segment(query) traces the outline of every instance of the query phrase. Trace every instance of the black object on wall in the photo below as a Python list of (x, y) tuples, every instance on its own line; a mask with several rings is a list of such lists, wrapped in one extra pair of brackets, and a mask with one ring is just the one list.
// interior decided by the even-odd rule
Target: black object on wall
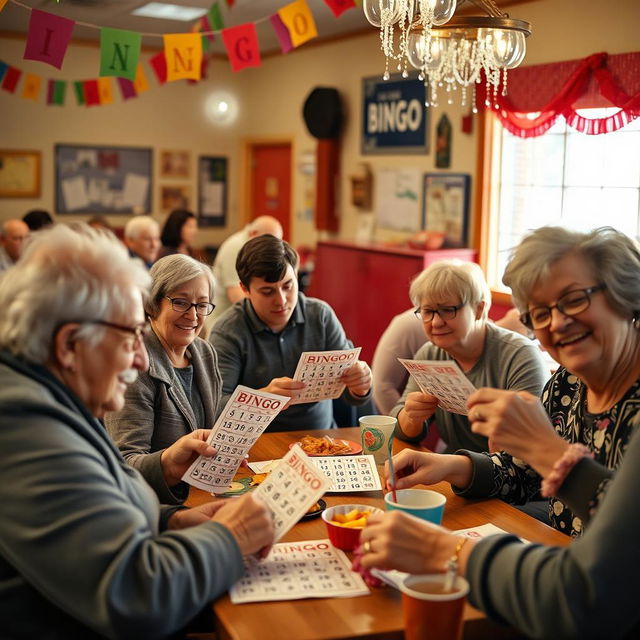
[(339, 137), (343, 123), (343, 111), (340, 96), (337, 89), (328, 87), (316, 87), (309, 94), (304, 104), (303, 111), (303, 117), (309, 133), (317, 139), (334, 139)]

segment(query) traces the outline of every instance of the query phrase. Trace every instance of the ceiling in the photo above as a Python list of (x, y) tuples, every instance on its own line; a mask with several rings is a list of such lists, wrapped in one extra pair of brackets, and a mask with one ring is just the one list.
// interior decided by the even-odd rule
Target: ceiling
[[(133, 16), (130, 11), (145, 4), (147, 0), (62, 0), (58, 3), (53, 0), (19, 0), (20, 4), (10, 0), (0, 14), (0, 35), (8, 32), (27, 33), (30, 9), (34, 8), (75, 20), (73, 39), (99, 40), (99, 27), (108, 27), (131, 30), (145, 34), (156, 34), (189, 32), (193, 22), (188, 22)], [(261, 53), (280, 52), (279, 44), (268, 18), (292, 0), (236, 0), (232, 8), (228, 7), (225, 0), (218, 0), (225, 27), (255, 22)], [(319, 39), (333, 38), (373, 29), (365, 19), (361, 7), (349, 9), (336, 19), (324, 0), (306, 0), (315, 20)], [(175, 4), (206, 8), (212, 5), (213, 0), (166, 0)], [(160, 47), (163, 41), (159, 37), (145, 36), (143, 40), (144, 45)], [(222, 39), (217, 37), (211, 50), (215, 53), (224, 53)], [(85, 23), (96, 27), (86, 26), (77, 23)]]
[[(189, 32), (193, 23), (130, 15), (132, 10), (147, 3), (147, 0), (55, 0), (9, 0), (0, 14), (0, 36), (11, 33), (24, 34), (28, 31), (30, 9), (34, 8), (75, 20), (73, 35), (74, 40), (99, 40), (101, 26), (135, 31), (144, 34), (157, 34), (144, 36), (142, 44), (159, 49), (162, 45), (161, 34)], [(280, 53), (279, 44), (268, 18), (292, 0), (235, 0), (232, 8), (228, 8), (226, 0), (218, 0), (225, 27), (229, 27), (251, 22), (255, 22), (261, 54)], [(336, 19), (324, 0), (306, 0), (316, 23), (318, 37), (314, 42), (374, 31), (365, 18), (361, 6), (347, 10)], [(215, 0), (165, 0), (172, 3), (208, 9)], [(496, 4), (503, 10), (510, 6), (538, 0), (496, 0)], [(226, 55), (221, 37), (217, 37), (211, 48), (212, 53)], [(475, 0), (468, 0), (464, 7), (458, 13), (469, 13), (465, 8)], [(458, 0), (459, 7), (466, 0)], [(481, 13), (472, 8), (471, 13)]]

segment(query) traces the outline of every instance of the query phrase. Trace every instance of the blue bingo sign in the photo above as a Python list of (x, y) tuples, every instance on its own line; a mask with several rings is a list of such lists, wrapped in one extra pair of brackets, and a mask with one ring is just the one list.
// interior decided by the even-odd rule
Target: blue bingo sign
[(398, 74), (385, 81), (378, 76), (363, 79), (363, 106), (362, 119), (363, 125), (362, 154), (420, 154), (428, 152), (427, 131), (427, 111), (425, 107), (426, 89), (423, 82), (412, 76), (404, 79)]

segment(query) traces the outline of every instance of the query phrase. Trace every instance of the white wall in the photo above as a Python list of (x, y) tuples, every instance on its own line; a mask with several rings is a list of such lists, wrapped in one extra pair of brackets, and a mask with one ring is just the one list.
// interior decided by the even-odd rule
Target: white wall
[[(201, 244), (218, 244), (227, 234), (237, 229), (246, 216), (240, 211), (243, 170), (242, 143), (249, 138), (291, 137), (294, 141), (293, 244), (313, 243), (319, 238), (312, 225), (298, 216), (304, 207), (303, 185), (297, 167), (303, 153), (315, 151), (315, 141), (307, 132), (302, 117), (302, 106), (307, 95), (316, 86), (334, 86), (341, 92), (347, 116), (342, 142), (341, 215), (340, 238), (353, 239), (360, 213), (349, 203), (349, 176), (361, 161), (369, 162), (375, 174), (381, 168), (415, 167), (425, 172), (434, 169), (434, 155), (361, 156), (361, 78), (382, 74), (383, 60), (376, 31), (372, 28), (371, 33), (315, 47), (304, 46), (287, 54), (265, 58), (261, 67), (233, 74), (226, 61), (213, 61), (208, 80), (191, 87), (182, 81), (159, 87), (149, 70), (151, 89), (140, 98), (123, 102), (118, 95), (113, 105), (89, 108), (75, 106), (75, 97), (70, 94), (64, 107), (49, 107), (0, 91), (0, 148), (39, 149), (43, 152), (42, 197), (38, 200), (0, 199), (0, 220), (21, 216), (31, 207), (53, 208), (53, 147), (55, 143), (74, 143), (152, 146), (156, 152), (162, 149), (190, 149), (194, 162), (198, 154), (228, 155), (230, 164), (228, 228), (202, 231), (199, 240)], [(511, 16), (531, 21), (534, 34), (529, 38), (526, 64), (581, 58), (599, 51), (618, 53), (639, 50), (640, 1), (619, 0), (606, 6), (593, 0), (538, 0), (511, 7)], [(22, 60), (23, 42), (1, 39), (0, 58), (10, 64), (47, 77), (71, 80), (96, 77), (98, 49), (82, 45), (69, 48), (62, 72), (39, 63)], [(464, 112), (459, 106), (444, 106), (432, 110), (430, 117), (430, 150), (434, 150), (433, 127), (444, 111), (453, 124), (452, 171), (475, 174), (476, 138), (460, 132), (460, 120)], [(204, 104), (208, 95), (223, 88), (238, 96), (241, 114), (232, 127), (220, 127), (205, 119)], [(378, 239), (395, 240), (403, 235), (379, 230)], [(158, 202), (158, 186), (160, 182), (156, 166), (154, 203)], [(113, 224), (123, 224), (127, 217), (113, 216)], [(60, 220), (78, 219), (83, 216), (59, 216)], [(194, 170), (191, 185), (195, 196), (196, 179)]]

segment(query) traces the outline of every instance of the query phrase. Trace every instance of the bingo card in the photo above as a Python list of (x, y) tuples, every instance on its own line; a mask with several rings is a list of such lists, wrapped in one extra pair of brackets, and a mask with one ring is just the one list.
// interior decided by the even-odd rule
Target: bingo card
[(300, 395), (291, 400), (291, 405), (302, 403), (315, 402), (320, 400), (337, 398), (343, 393), (345, 386), (339, 379), (345, 371), (358, 361), (361, 347), (352, 349), (318, 352), (302, 352), (293, 379), (307, 383), (306, 387), (300, 391)]
[(369, 594), (369, 590), (358, 573), (351, 571), (351, 563), (343, 552), (333, 547), (328, 540), (308, 540), (310, 541), (279, 543), (275, 545), (265, 560), (259, 561), (254, 557), (245, 558), (245, 574), (230, 590), (230, 600), (234, 604), (262, 601), (290, 600), (307, 598), (351, 597)]
[(219, 451), (215, 458), (199, 456), (184, 474), (182, 480), (203, 490), (215, 493), (223, 493), (228, 489), (235, 474), (246, 453), (287, 402), (289, 398), (255, 390), (240, 385), (234, 391), (220, 416), (216, 422), (207, 441)]
[[(313, 457), (313, 462), (331, 481), (331, 486), (325, 491), (332, 492), (350, 492), (382, 490), (380, 479), (376, 466), (374, 457), (370, 455), (354, 455), (350, 456), (341, 456)], [(249, 467), (256, 473), (265, 473), (266, 469), (274, 461), (250, 462)]]
[(447, 411), (464, 415), (468, 414), (466, 403), (467, 399), (476, 389), (463, 373), (455, 361), (426, 361), (410, 360), (398, 358), (424, 393), (437, 397), (441, 408)]
[(296, 445), (286, 455), (254, 492), (270, 509), (274, 524), (276, 541), (292, 528), (306, 512), (325, 492), (331, 484), (330, 480), (311, 460), (304, 452), (300, 446)]

